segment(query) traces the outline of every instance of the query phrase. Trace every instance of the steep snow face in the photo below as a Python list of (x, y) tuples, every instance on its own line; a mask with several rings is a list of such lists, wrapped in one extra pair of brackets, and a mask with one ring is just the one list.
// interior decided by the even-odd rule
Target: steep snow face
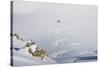
[[(70, 44), (66, 43), (66, 39), (55, 40), (55, 45), (51, 47), (59, 48), (59, 51), (54, 52), (50, 53), (48, 57), (47, 56), (43, 57), (45, 58), (41, 60), (40, 58), (32, 56), (28, 51), (28, 48), (21, 49), (27, 44), (25, 43), (31, 43), (31, 41), (29, 40), (25, 41), (27, 40), (23, 41), (19, 40), (15, 37), (13, 37), (13, 44), (14, 48), (18, 48), (21, 50), (14, 50), (13, 48), (13, 57), (12, 55), (13, 59), (13, 65), (15, 66), (19, 66), (26, 65), (24, 66), (31, 65), (35, 65), (44, 64), (48, 64), (63, 63), (77, 62), (90, 61), (96, 61), (97, 57), (97, 55), (96, 50), (91, 50), (93, 51), (89, 50), (83, 49), (84, 45), (81, 45), (83, 44), (79, 42), (75, 42)], [(31, 46), (33, 52), (36, 50), (37, 46), (36, 44), (35, 44)], [(67, 47), (66, 48), (68, 49), (60, 49), (65, 43)]]
[(39, 58), (33, 56), (23, 49), (18, 51), (13, 50), (13, 54), (14, 52), (13, 57), (13, 65), (16, 66), (24, 66), (22, 65), (26, 66), (29, 65), (27, 66), (34, 65), (46, 64), (50, 64), (53, 63), (51, 64), (57, 63), (52, 59), (51, 59), (48, 57), (44, 57), (44, 59), (42, 60)]
[[(15, 37), (13, 37), (13, 45), (14, 47), (12, 48), (19, 48), (19, 50), (12, 49), (13, 53), (12, 60), (13, 58), (13, 65), (16, 66), (24, 66), (22, 65), (26, 66), (29, 65), (27, 66), (32, 65), (46, 64), (57, 63), (52, 59), (50, 58), (45, 56), (42, 60), (40, 58), (33, 56), (28, 52), (28, 48), (27, 47), (23, 48), (26, 44), (27, 43), (31, 43), (29, 39), (29, 41), (23, 41), (19, 40)], [(35, 45), (33, 45), (30, 47), (32, 50), (33, 53), (36, 49), (37, 47), (36, 43)]]

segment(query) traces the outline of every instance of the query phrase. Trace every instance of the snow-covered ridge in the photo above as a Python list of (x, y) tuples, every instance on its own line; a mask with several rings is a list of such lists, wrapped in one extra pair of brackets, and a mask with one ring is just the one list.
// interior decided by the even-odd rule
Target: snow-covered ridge
[[(53, 59), (50, 58), (48, 56), (45, 56), (42, 60), (40, 58), (31, 55), (33, 55), (28, 52), (28, 49), (25, 46), (26, 45), (26, 43), (30, 43), (30, 40), (26, 41), (20, 37), (20, 35), (17, 34), (17, 36), (13, 36), (13, 48), (12, 51), (13, 51), (13, 56), (12, 56), (13, 58), (12, 59), (13, 59), (13, 64), (14, 66), (23, 66), (23, 65), (51, 64), (51, 63), (56, 63)], [(32, 46), (32, 50), (35, 51), (36, 48), (35, 46)], [(17, 37), (18, 36), (18, 38)], [(24, 47), (25, 47), (25, 48)]]

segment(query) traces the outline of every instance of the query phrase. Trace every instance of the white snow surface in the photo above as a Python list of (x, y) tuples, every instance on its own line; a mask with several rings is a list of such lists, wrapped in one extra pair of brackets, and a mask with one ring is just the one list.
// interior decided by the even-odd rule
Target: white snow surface
[[(46, 64), (57, 63), (52, 59), (50, 58), (45, 56), (42, 60), (40, 58), (32, 56), (29, 52), (28, 54), (27, 48), (24, 49), (16, 50), (13, 49), (13, 58), (12, 56), (13, 61), (13, 65), (16, 66), (22, 66), (25, 65), (23, 66), (35, 65)], [(20, 40), (16, 39), (16, 37), (13, 38), (13, 41), (14, 45), (13, 43), (14, 47), (19, 48), (20, 48), (24, 47), (27, 42), (24, 42)], [(33, 50), (34, 52), (36, 48), (36, 44), (35, 46), (31, 46)]]

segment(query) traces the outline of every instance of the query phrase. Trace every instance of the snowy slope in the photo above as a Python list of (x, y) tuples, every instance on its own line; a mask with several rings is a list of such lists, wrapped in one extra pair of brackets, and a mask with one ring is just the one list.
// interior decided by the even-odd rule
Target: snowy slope
[(23, 49), (19, 51), (17, 51), (13, 50), (14, 55), (13, 56), (13, 62), (14, 66), (18, 66), (27, 65), (32, 65), (43, 64), (47, 64), (56, 63), (56, 62), (48, 57), (46, 57), (42, 60), (36, 57), (33, 57), (30, 53), (29, 55), (27, 51), (26, 53), (24, 49)]
[(54, 59), (56, 62), (61, 63), (66, 63), (79, 62), (92, 61), (96, 61), (97, 59), (97, 53), (90, 51), (77, 52), (76, 50), (69, 51), (67, 50), (63, 50), (65, 51), (61, 51), (56, 53), (51, 54), (50, 57)]
[[(13, 46), (12, 52), (13, 50), (13, 57), (12, 55), (13, 61), (13, 65), (16, 66), (24, 66), (22, 65), (26, 66), (29, 65), (27, 66), (32, 65), (36, 65), (39, 64), (37, 65), (42, 64), (47, 64), (56, 63), (56, 62), (48, 57), (45, 56), (41, 61), (41, 59), (37, 57), (33, 57), (32, 55), (28, 53), (27, 49), (21, 49), (23, 47), (24, 47), (27, 42), (26, 42), (16, 39), (16, 37), (14, 37), (13, 40), (13, 45), (14, 47)], [(21, 48), (19, 49), (21, 50), (15, 50), (14, 48)]]

